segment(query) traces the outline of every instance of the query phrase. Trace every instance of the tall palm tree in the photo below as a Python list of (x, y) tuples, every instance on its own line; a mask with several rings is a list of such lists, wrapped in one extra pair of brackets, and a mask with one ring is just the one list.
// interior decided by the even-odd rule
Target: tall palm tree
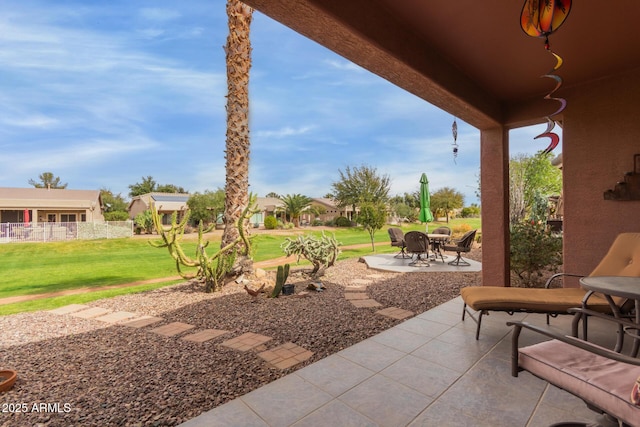
[(299, 219), (302, 213), (306, 208), (310, 206), (312, 199), (306, 196), (299, 194), (288, 195), (280, 197), (285, 207), (286, 211), (289, 215), (291, 220), (294, 224), (294, 226), (299, 227)]
[[(253, 9), (237, 0), (228, 0), (226, 7), (229, 32), (225, 48), (226, 58), (228, 91), (226, 107), (227, 115), (226, 147), (225, 152), (226, 166), (224, 230), (221, 243), (221, 248), (234, 241), (240, 235), (236, 224), (249, 202), (249, 184), (248, 177), (250, 146), (248, 112), (249, 114), (249, 74), (251, 62), (250, 26), (252, 19)], [(247, 249), (245, 245), (241, 243), (240, 252), (236, 266), (247, 260)], [(244, 223), (244, 228), (247, 235), (249, 231), (248, 223)]]

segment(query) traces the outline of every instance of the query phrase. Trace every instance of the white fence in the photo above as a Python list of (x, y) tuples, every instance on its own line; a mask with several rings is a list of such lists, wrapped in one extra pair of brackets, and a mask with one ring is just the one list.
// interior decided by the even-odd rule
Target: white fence
[(133, 234), (133, 221), (109, 221), (107, 222), (79, 222), (31, 223), (27, 224), (21, 223), (0, 223), (0, 243), (19, 242), (41, 242), (71, 240), (85, 240), (107, 238), (114, 238), (131, 237)]

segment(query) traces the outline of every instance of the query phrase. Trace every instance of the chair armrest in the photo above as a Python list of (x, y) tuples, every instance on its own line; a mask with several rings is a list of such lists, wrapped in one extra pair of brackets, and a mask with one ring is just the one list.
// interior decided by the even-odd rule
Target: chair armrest
[(519, 346), (518, 341), (522, 328), (528, 329), (535, 332), (551, 338), (571, 345), (594, 354), (619, 362), (640, 366), (640, 359), (618, 353), (596, 345), (587, 341), (567, 335), (562, 334), (547, 327), (535, 325), (526, 322), (518, 321), (511, 321), (506, 324), (513, 327), (512, 340), (512, 352), (511, 356), (512, 364), (512, 376), (517, 377), (519, 369), (518, 359), (519, 351)]
[(576, 277), (580, 278), (585, 277), (585, 275), (581, 275), (569, 273), (556, 273), (551, 276), (546, 282), (544, 286), (546, 288), (550, 288), (551, 283), (557, 278), (566, 276), (569, 277)]

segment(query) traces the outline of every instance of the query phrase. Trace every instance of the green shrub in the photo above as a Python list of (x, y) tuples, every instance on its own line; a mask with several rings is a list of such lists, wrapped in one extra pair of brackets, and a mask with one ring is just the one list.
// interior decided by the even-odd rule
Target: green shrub
[(105, 221), (126, 221), (130, 219), (129, 216), (128, 212), (124, 211), (114, 211), (110, 212), (106, 212), (104, 213), (104, 217)]
[(322, 226), (323, 224), (323, 222), (319, 219), (314, 219), (311, 224), (311, 226)]
[(469, 224), (465, 223), (463, 223), (457, 225), (453, 227), (452, 232), (452, 234), (456, 236), (460, 236), (471, 230), (472, 230), (472, 228)]
[(334, 222), (336, 227), (349, 227), (351, 226), (351, 222), (348, 218), (341, 216), (339, 217), (337, 217)]
[(518, 223), (512, 226), (510, 237), (510, 268), (516, 275), (521, 286), (526, 287), (541, 287), (544, 283), (545, 272), (557, 272), (559, 266), (562, 262), (562, 238), (546, 230), (543, 223), (534, 221)]
[(146, 210), (137, 214), (134, 220), (135, 224), (140, 228), (146, 233), (151, 234), (153, 230), (154, 224), (151, 210)]
[(324, 225), (328, 227), (332, 227), (335, 226), (335, 220), (333, 219), (329, 219), (324, 222)]
[(278, 224), (277, 220), (274, 216), (270, 215), (265, 217), (264, 221), (264, 225), (265, 229), (271, 230), (276, 228)]
[(473, 218), (480, 217), (480, 207), (474, 204), (473, 205), (465, 207), (462, 208), (460, 215), (463, 218)]

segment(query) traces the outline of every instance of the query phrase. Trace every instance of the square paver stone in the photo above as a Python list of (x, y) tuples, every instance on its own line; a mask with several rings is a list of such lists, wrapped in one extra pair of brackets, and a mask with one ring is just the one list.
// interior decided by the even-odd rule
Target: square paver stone
[(365, 286), (372, 283), (372, 280), (366, 279), (356, 278), (351, 281), (351, 285), (359, 286), (361, 285), (365, 285)]
[(128, 322), (123, 323), (121, 325), (136, 328), (140, 328), (154, 324), (164, 320), (164, 319), (160, 317), (148, 316), (143, 316), (139, 318), (132, 320)]
[(400, 320), (410, 317), (414, 315), (414, 313), (410, 311), (395, 307), (389, 307), (382, 309), (375, 313), (381, 315)]
[(120, 312), (115, 312), (107, 314), (103, 316), (97, 317), (96, 320), (102, 321), (108, 323), (115, 323), (134, 318), (138, 316), (137, 314), (123, 311), (118, 311)]
[(366, 293), (362, 292), (346, 292), (344, 295), (345, 299), (350, 300), (362, 300), (369, 299), (369, 297)]
[(161, 335), (169, 337), (179, 334), (195, 327), (196, 326), (180, 322), (174, 322), (151, 330), (151, 332)]
[(279, 369), (285, 369), (309, 359), (314, 353), (291, 342), (288, 342), (272, 349), (258, 353), (258, 356), (267, 361), (270, 365)]
[(49, 310), (50, 313), (62, 315), (67, 314), (69, 314), (80, 311), (80, 310), (84, 310), (89, 308), (89, 306), (80, 304), (73, 304), (61, 307), (51, 310)]
[(359, 308), (379, 307), (383, 305), (373, 299), (364, 299), (362, 300), (351, 300), (350, 302), (355, 306)]
[(225, 330), (211, 329), (208, 329), (191, 334), (185, 336), (181, 338), (182, 340), (200, 343), (213, 339), (221, 335), (228, 333), (229, 332)]
[(346, 292), (365, 292), (367, 288), (367, 286), (365, 285), (349, 285), (344, 288), (345, 293)]
[(242, 351), (247, 351), (260, 346), (261, 345), (272, 339), (273, 338), (262, 335), (250, 332), (248, 332), (237, 337), (224, 341), (221, 345), (237, 350)]
[(98, 307), (93, 307), (87, 309), (72, 313), (69, 315), (80, 318), (89, 319), (102, 316), (112, 311), (102, 308)]

